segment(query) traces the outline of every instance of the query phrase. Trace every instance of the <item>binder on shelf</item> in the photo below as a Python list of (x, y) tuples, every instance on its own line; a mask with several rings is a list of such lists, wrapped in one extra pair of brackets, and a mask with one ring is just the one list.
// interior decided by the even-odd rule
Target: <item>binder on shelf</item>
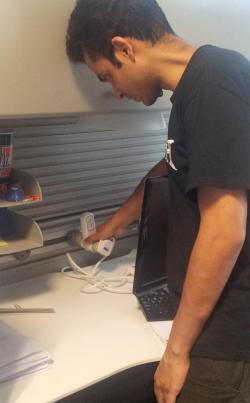
[[(17, 213), (11, 210), (9, 210), (11, 218), (11, 235), (0, 235), (0, 255), (9, 255), (38, 248), (43, 246), (43, 235), (37, 223), (30, 218)], [(0, 208), (6, 208), (10, 209), (19, 206), (28, 205), (42, 201), (42, 192), (38, 181), (30, 174), (23, 171), (12, 169), (12, 173), (9, 182), (10, 184), (14, 184), (18, 183), (22, 188), (26, 197), (26, 200), (18, 202), (10, 202), (0, 199)]]

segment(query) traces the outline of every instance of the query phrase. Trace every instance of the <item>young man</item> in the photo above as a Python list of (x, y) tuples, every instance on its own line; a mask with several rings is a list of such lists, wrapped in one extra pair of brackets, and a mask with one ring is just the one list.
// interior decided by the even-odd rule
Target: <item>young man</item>
[[(171, 160), (159, 162), (147, 175), (156, 176), (168, 173), (170, 192), (168, 258), (168, 280), (172, 298), (176, 306), (176, 314), (167, 348), (155, 374), (155, 392), (158, 403), (199, 403), (250, 402), (250, 225), (248, 220), (250, 191), (250, 62), (238, 53), (208, 45), (197, 49), (177, 36), (172, 29), (155, 0), (79, 0), (71, 16), (67, 36), (67, 51), (72, 62), (85, 62), (101, 81), (112, 83), (114, 93), (120, 98), (127, 97), (151, 106), (164, 90), (172, 90), (172, 109), (169, 124), (168, 136), (171, 141)], [(128, 224), (140, 216), (143, 193), (143, 180), (133, 194), (109, 220), (99, 227), (96, 234), (88, 239), (89, 243), (121, 233)]]

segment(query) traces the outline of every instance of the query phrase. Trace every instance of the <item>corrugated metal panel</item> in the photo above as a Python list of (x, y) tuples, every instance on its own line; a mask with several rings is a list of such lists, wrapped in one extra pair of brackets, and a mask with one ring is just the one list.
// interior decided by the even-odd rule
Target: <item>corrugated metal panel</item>
[(145, 173), (158, 161), (162, 158), (166, 136), (165, 130), (147, 132), (143, 131), (132, 132), (127, 131), (85, 132), (84, 127), (72, 124), (59, 127), (58, 126), (19, 128), (15, 130), (14, 141), (14, 166), (18, 169), (24, 169), (36, 176), (43, 189), (43, 202), (33, 207), (17, 208), (20, 212), (37, 220), (52, 218), (68, 214), (76, 214), (87, 209), (95, 210), (109, 206), (119, 205), (131, 192)]
[[(87, 134), (80, 135), (77, 143), (47, 146), (48, 136), (43, 136), (43, 145), (36, 146), (36, 138), (32, 137), (28, 146), (24, 148), (15, 144), (15, 152), (14, 163), (16, 168), (25, 169), (37, 177), (42, 187), (43, 193), (43, 201), (40, 205), (33, 208), (19, 208), (23, 213), (38, 219), (42, 219), (60, 216), (66, 212), (71, 214), (83, 211), (90, 208), (95, 209), (121, 203), (128, 195), (148, 169), (161, 159), (165, 133), (152, 133), (148, 136), (135, 138), (122, 138), (119, 132), (115, 138), (114, 133), (110, 133), (113, 139), (103, 140), (101, 134), (95, 137), (95, 141), (89, 141)], [(62, 140), (57, 134), (58, 142)], [(126, 137), (127, 133), (125, 131), (122, 135)], [(18, 133), (14, 136), (18, 141)]]
[[(128, 129), (120, 128), (110, 131), (106, 122), (98, 121), (99, 128), (92, 123), (94, 129), (88, 129), (92, 124), (89, 116), (87, 128), (82, 118), (58, 119), (53, 121), (44, 119), (22, 121), (2, 122), (2, 127), (14, 129), (14, 157), (13, 164), (15, 168), (25, 170), (31, 173), (38, 179), (43, 191), (43, 201), (36, 205), (15, 208), (21, 213), (37, 220), (43, 232), (46, 247), (35, 251), (31, 254), (38, 259), (51, 252), (48, 248), (53, 242), (53, 254), (56, 249), (56, 244), (62, 242), (68, 231), (79, 227), (79, 215), (84, 211), (90, 210), (95, 212), (97, 223), (103, 221), (114, 212), (123, 201), (129, 196), (146, 172), (162, 158), (167, 134), (162, 123), (162, 115), (158, 113), (160, 130), (156, 130), (157, 115), (155, 113), (153, 126), (155, 130), (139, 129), (137, 124), (136, 130), (132, 128)], [(14, 262), (12, 257), (2, 257), (0, 261), (1, 268), (7, 268)]]

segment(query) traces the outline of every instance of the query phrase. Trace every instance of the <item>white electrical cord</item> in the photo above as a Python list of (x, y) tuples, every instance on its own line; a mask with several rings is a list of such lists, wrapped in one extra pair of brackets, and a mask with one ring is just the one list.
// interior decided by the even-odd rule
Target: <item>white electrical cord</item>
[[(134, 275), (133, 270), (129, 270), (123, 275), (108, 277), (97, 277), (97, 275), (100, 271), (99, 267), (106, 258), (106, 256), (102, 257), (92, 269), (90, 272), (87, 271), (83, 268), (77, 265), (72, 258), (68, 252), (67, 257), (69, 261), (70, 265), (65, 267), (60, 270), (65, 275), (69, 277), (82, 280), (86, 282), (84, 286), (80, 288), (80, 292), (88, 294), (93, 294), (98, 293), (104, 291), (112, 293), (121, 294), (132, 294), (132, 289), (133, 279)], [(68, 270), (73, 271), (73, 273), (69, 273)], [(128, 283), (130, 286), (124, 288)]]

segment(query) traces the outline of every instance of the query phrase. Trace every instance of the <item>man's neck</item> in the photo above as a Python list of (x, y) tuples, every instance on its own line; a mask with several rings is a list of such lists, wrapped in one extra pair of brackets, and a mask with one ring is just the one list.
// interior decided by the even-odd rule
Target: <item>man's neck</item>
[(162, 89), (174, 91), (178, 84), (192, 56), (197, 49), (197, 48), (191, 45), (184, 41), (180, 38), (172, 35), (166, 35), (164, 38), (151, 48), (151, 53), (149, 56), (149, 63), (151, 63), (154, 74), (158, 81)]

